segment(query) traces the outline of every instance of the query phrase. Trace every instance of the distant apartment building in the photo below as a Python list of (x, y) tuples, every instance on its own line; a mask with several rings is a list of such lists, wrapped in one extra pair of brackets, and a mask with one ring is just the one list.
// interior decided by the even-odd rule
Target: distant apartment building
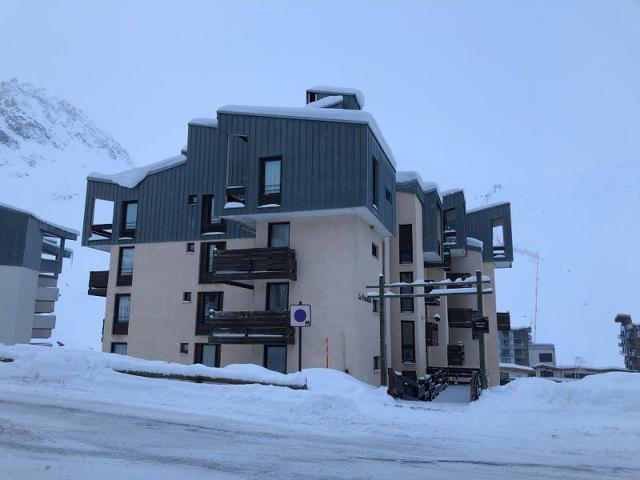
[(620, 352), (624, 357), (624, 364), (627, 369), (634, 372), (640, 372), (640, 324), (636, 324), (632, 322), (631, 314), (618, 314), (615, 318), (615, 322), (620, 324), (620, 331), (618, 345), (620, 348)]
[[(373, 117), (362, 109), (365, 99), (357, 90), (315, 86), (306, 92), (306, 106), (300, 108), (229, 106), (218, 109), (216, 119), (197, 119), (189, 122), (187, 146), (179, 157), (116, 175), (92, 174), (88, 179), (82, 244), (111, 253), (110, 270), (90, 273), (89, 294), (107, 297), (102, 349), (152, 359), (221, 366), (233, 363), (254, 363), (283, 372), (298, 370), (298, 343), (302, 342), (302, 367), (335, 367), (371, 384), (380, 383), (380, 351), (379, 302), (368, 297), (366, 286), (377, 282), (380, 272), (390, 281), (407, 283), (400, 293), (416, 291), (411, 282), (468, 277), (478, 270), (490, 278), (483, 313), (489, 320), (485, 354), (491, 386), (499, 382), (494, 269), (512, 266), (513, 254), (509, 203), (500, 203), (468, 211), (462, 190), (441, 193), (435, 184), (423, 182), (417, 174), (397, 172), (394, 157)], [(422, 376), (432, 368), (479, 369), (479, 341), (472, 331), (472, 320), (478, 315), (476, 295), (385, 299), (387, 358), (391, 367), (410, 376)], [(311, 305), (311, 326), (298, 332), (289, 325), (289, 307), (299, 303)]]
[(539, 364), (542, 364), (552, 366), (556, 364), (556, 360), (555, 345), (547, 343), (535, 343), (531, 342), (528, 347), (529, 351), (529, 366), (534, 367)]
[(522, 327), (505, 330), (499, 330), (498, 334), (500, 362), (527, 366), (530, 364), (529, 353), (529, 344), (531, 341), (531, 327)]
[(535, 372), (535, 376), (544, 378), (559, 382), (578, 380), (590, 375), (614, 372), (627, 372), (628, 370), (622, 368), (612, 367), (591, 367), (579, 365), (567, 365), (561, 366), (542, 364), (537, 364), (532, 368)]
[(48, 339), (55, 327), (56, 319), (54, 312), (55, 304), (59, 296), (57, 285), (58, 275), (62, 272), (63, 259), (71, 256), (71, 250), (65, 247), (66, 240), (76, 240), (78, 232), (43, 220), (31, 213), (6, 204), (0, 204), (0, 344), (30, 343), (32, 339)]

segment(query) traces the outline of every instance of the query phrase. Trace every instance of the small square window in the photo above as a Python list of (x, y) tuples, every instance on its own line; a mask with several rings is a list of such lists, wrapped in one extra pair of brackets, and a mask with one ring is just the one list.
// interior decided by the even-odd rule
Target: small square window
[(190, 303), (192, 299), (192, 293), (190, 292), (183, 292), (183, 302), (185, 302)]
[(191, 253), (195, 253), (195, 243), (193, 242), (187, 242), (186, 247), (186, 252)]
[(183, 354), (188, 354), (188, 348), (189, 344), (187, 343), (180, 343), (180, 353)]
[(195, 205), (197, 204), (198, 196), (199, 195), (188, 195), (188, 204), (191, 205)]
[(378, 258), (378, 246), (374, 243), (372, 243), (372, 255), (377, 258)]
[(379, 371), (381, 368), (381, 360), (380, 356), (374, 356), (373, 359), (373, 370), (375, 371)]

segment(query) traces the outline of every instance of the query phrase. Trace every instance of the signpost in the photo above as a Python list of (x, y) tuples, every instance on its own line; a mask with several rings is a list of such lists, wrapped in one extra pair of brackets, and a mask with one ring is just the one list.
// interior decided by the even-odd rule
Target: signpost
[(311, 305), (307, 304), (302, 304), (301, 302), (297, 305), (290, 305), (290, 325), (293, 327), (298, 327), (298, 338), (299, 368), (300, 372), (302, 369), (302, 328), (311, 326)]

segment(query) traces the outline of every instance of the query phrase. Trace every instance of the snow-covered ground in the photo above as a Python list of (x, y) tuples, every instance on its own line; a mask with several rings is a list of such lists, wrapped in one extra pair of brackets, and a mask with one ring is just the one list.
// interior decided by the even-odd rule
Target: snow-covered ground
[(17, 358), (13, 363), (0, 363), (0, 471), (6, 479), (124, 478), (128, 479), (265, 478), (428, 478), (441, 479), (550, 478), (567, 479), (640, 478), (638, 443), (640, 436), (640, 374), (606, 373), (563, 385), (535, 378), (514, 381), (507, 386), (488, 390), (476, 404), (395, 402), (384, 391), (361, 383), (338, 371), (319, 369), (304, 370), (309, 390), (257, 385), (217, 385), (142, 378), (117, 373), (110, 369), (118, 360), (113, 355), (42, 347), (0, 347), (0, 356)]

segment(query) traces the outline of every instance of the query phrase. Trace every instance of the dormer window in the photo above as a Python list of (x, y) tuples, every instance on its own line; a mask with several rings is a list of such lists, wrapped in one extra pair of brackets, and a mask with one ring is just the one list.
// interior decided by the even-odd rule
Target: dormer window
[(313, 92), (307, 92), (307, 104), (317, 101), (317, 93)]

